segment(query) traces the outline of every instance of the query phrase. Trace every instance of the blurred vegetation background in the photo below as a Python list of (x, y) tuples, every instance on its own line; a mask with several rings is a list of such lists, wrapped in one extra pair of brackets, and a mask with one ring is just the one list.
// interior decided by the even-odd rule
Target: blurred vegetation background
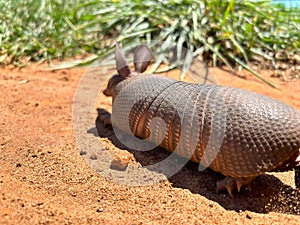
[(268, 66), (275, 66), (280, 61), (296, 64), (300, 54), (300, 8), (288, 8), (282, 4), (276, 4), (270, 0), (109, 0), (34, 0), (12, 1), (0, 0), (1, 11), (0, 16), (0, 61), (2, 65), (13, 64), (17, 66), (27, 65), (31, 61), (42, 62), (46, 60), (61, 59), (78, 55), (85, 55), (96, 54), (83, 63), (89, 63), (111, 53), (114, 41), (118, 40), (124, 44), (156, 41), (166, 48), (176, 44), (177, 51), (184, 47), (190, 50), (194, 56), (200, 56), (209, 64), (215, 66), (225, 65), (232, 69), (242, 67), (256, 73), (249, 66), (249, 62), (258, 62)]

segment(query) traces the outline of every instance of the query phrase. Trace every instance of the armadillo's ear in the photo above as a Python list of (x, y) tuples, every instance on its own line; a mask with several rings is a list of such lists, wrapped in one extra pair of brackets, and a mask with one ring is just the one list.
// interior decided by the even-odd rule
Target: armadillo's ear
[(135, 71), (140, 72), (138, 73), (143, 73), (147, 68), (150, 63), (154, 57), (153, 57), (151, 49), (146, 45), (145, 44), (141, 44), (136, 48), (134, 56), (134, 63)]
[(116, 66), (118, 73), (120, 76), (125, 78), (126, 77), (130, 75), (131, 71), (127, 61), (122, 51), (119, 46), (118, 42), (116, 42), (115, 54)]

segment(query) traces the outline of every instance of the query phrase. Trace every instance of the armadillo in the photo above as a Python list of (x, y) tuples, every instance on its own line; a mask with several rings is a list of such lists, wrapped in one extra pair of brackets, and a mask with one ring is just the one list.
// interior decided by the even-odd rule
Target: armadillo
[[(116, 42), (115, 58), (118, 74), (111, 78), (103, 92), (107, 96), (112, 96), (113, 104), (119, 99), (117, 107), (113, 107), (112, 117), (129, 104), (131, 99), (137, 97), (139, 93), (148, 93), (144, 96), (136, 100), (131, 108), (127, 118), (121, 118), (121, 121), (127, 121), (131, 131), (135, 136), (151, 141), (170, 152), (174, 152), (183, 157), (188, 157), (191, 161), (203, 163), (213, 170), (221, 173), (226, 176), (224, 180), (217, 182), (217, 191), (226, 190), (231, 196), (233, 188), (239, 190), (244, 185), (249, 185), (256, 176), (271, 171), (282, 171), (294, 169), (296, 186), (300, 186), (299, 174), (300, 162), (300, 112), (293, 108), (277, 100), (255, 93), (240, 89), (211, 84), (201, 84), (189, 83), (162, 76), (150, 74), (142, 74), (150, 63), (152, 56), (151, 50), (145, 45), (141, 45), (136, 48), (134, 59), (135, 71), (131, 71), (126, 59), (120, 48)], [(206, 153), (210, 137), (214, 132), (222, 138), (218, 146), (217, 152)], [(159, 123), (151, 124), (152, 118), (161, 118), (165, 123), (165, 128)], [(113, 121), (108, 115), (102, 120), (107, 124)], [(219, 139), (214, 139), (212, 145)]]

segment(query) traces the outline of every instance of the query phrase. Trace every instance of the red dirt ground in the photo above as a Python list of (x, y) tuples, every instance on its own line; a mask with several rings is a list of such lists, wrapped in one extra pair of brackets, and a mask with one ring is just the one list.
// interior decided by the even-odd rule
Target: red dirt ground
[[(72, 102), (79, 80), (87, 70), (82, 68), (54, 71), (44, 71), (44, 66), (33, 65), (22, 69), (0, 69), (0, 133), (0, 224), (187, 224), (300, 224), (300, 191), (293, 188), (293, 173), (273, 174), (259, 176), (252, 184), (252, 191), (244, 189), (239, 193), (234, 192), (234, 198), (230, 198), (226, 193), (215, 194), (215, 182), (223, 177), (218, 174), (209, 170), (202, 172), (197, 171), (194, 164), (187, 165), (177, 174), (165, 181), (154, 185), (138, 187), (132, 187), (111, 182), (95, 172), (81, 156), (73, 135), (72, 124)], [(269, 77), (270, 72), (262, 71), (263, 75), (277, 84), (280, 90), (272, 88), (245, 72), (238, 73), (242, 76), (235, 76), (216, 68), (211, 68), (212, 72), (220, 84), (234, 86), (261, 93), (281, 100), (300, 110), (300, 80), (285, 82)], [(104, 145), (109, 148), (116, 148), (106, 138), (102, 137), (105, 141)], [(102, 98), (105, 103), (110, 100)], [(109, 107), (106, 103), (102, 107)]]

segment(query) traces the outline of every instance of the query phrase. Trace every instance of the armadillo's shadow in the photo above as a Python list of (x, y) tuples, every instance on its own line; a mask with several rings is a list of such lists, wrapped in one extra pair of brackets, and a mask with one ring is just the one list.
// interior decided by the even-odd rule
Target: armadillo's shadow
[[(198, 169), (198, 164), (190, 162), (178, 172), (178, 173), (168, 179), (172, 183), (174, 187), (189, 189), (192, 193), (199, 194), (218, 203), (226, 209), (228, 210), (243, 211), (247, 210), (259, 213), (277, 212), (289, 214), (295, 214), (300, 215), (300, 190), (296, 190), (289, 186), (283, 183), (277, 178), (271, 175), (262, 175), (256, 178), (251, 185), (252, 191), (242, 187), (241, 193), (233, 192), (234, 196), (232, 199), (227, 193), (223, 192), (218, 194), (216, 192), (216, 181), (223, 179), (224, 176), (209, 169), (200, 172)], [(131, 150), (118, 141), (111, 127), (106, 127), (100, 122), (99, 117), (101, 115), (107, 113), (104, 109), (98, 109), (98, 116), (96, 120), (96, 127), (99, 137), (106, 137), (117, 147), (128, 151), (133, 154), (136, 160), (143, 166), (154, 164), (161, 161), (169, 155), (167, 151), (160, 148), (157, 148), (151, 151), (143, 152)]]

